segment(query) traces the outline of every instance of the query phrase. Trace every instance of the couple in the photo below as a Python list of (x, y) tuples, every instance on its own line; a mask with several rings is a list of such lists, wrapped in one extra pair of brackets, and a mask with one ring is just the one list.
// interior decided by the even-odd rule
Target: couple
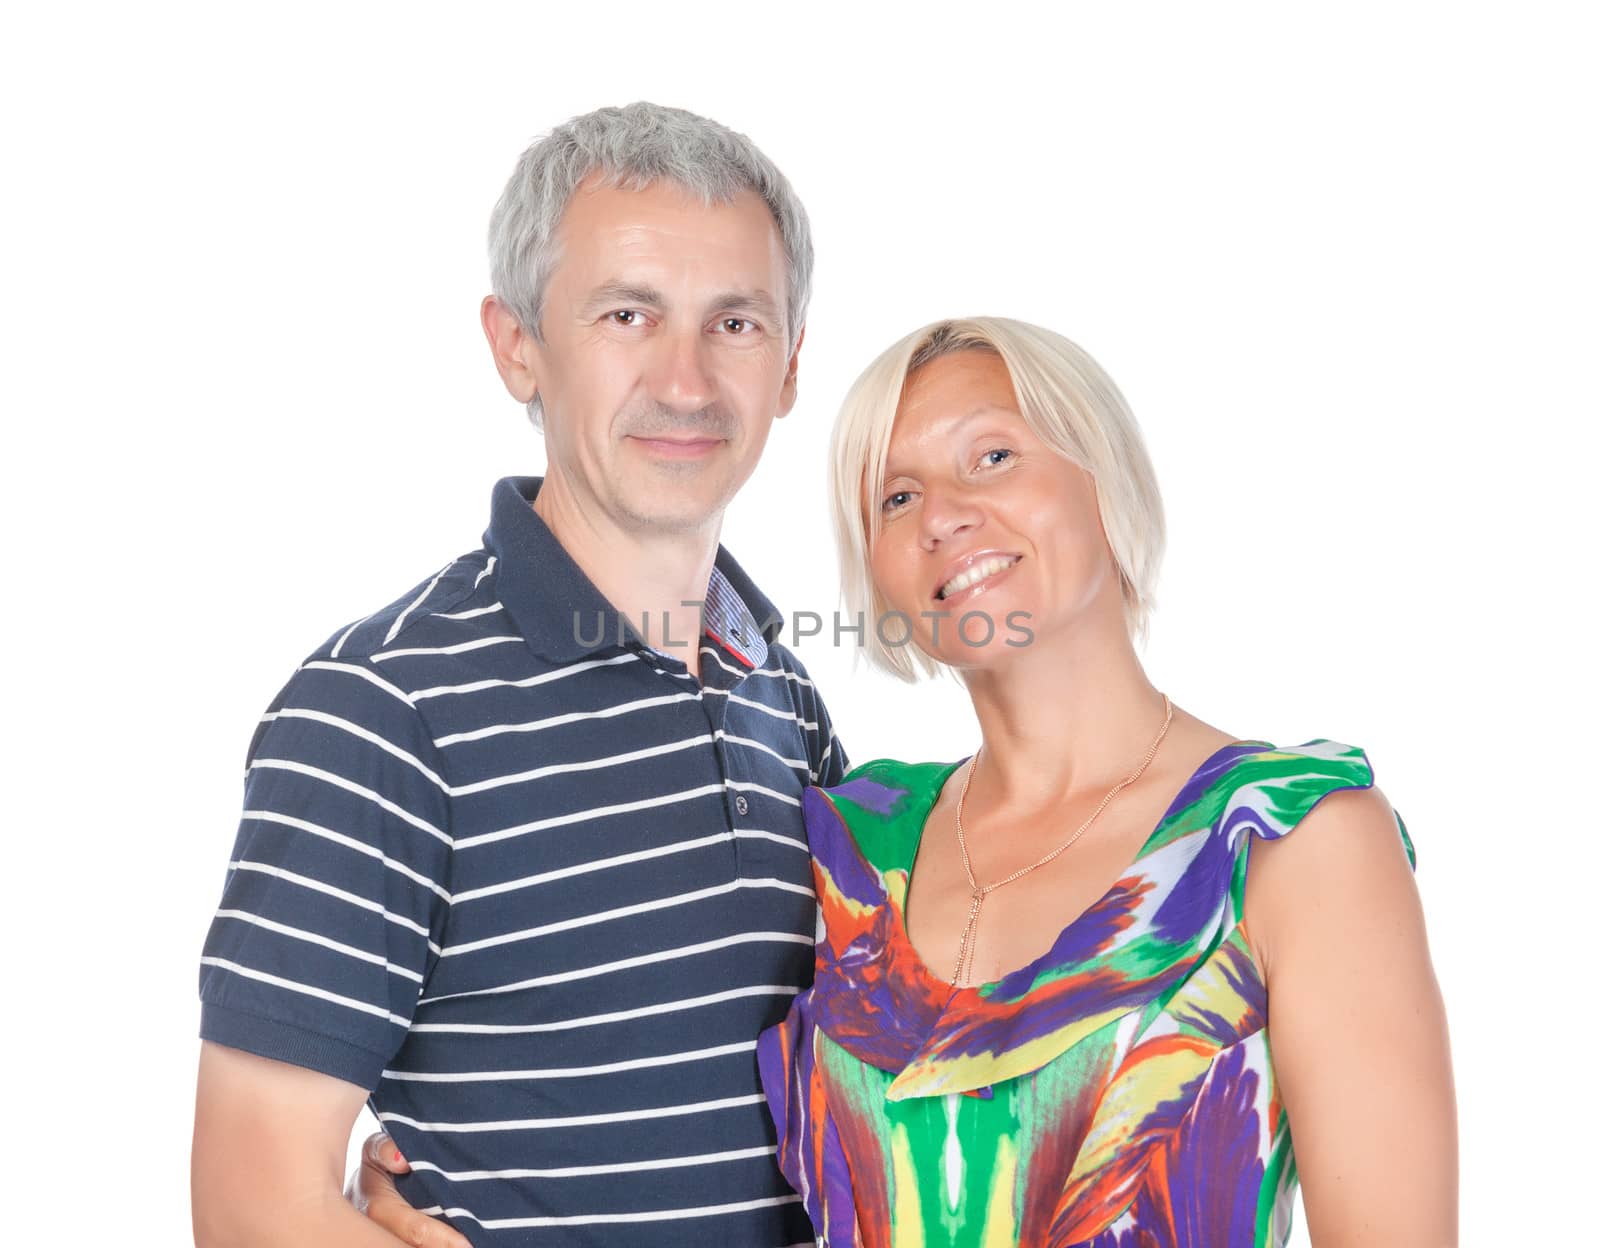
[[(1360, 750), (1323, 739), (1283, 749), (1202, 723), (1150, 684), (1135, 654), (1162, 546), (1161, 504), (1141, 438), (1114, 385), (1085, 353), (1053, 332), (1001, 318), (939, 322), (890, 346), (849, 391), (832, 438), (832, 513), (850, 609), (870, 658), (906, 679), (953, 668), (970, 694), (983, 743), (958, 764), (880, 760), (849, 770), (817, 689), (778, 637), (778, 613), (718, 543), (723, 512), (794, 401), (812, 265), (806, 214), (778, 169), (741, 135), (682, 111), (641, 104), (576, 117), (524, 153), (494, 213), (484, 327), (502, 380), (545, 433), (548, 475), (497, 484), (484, 545), (324, 642), (277, 697), (250, 744), (243, 818), (201, 965), (202, 1040), (192, 1171), (197, 1244), (504, 1245), (1281, 1245), (1299, 1178), (1317, 1244), (1450, 1244), (1455, 1234), (1453, 1097), (1445, 1031), (1403, 833)], [(354, 1203), (342, 1198), (339, 1173), (351, 1126), (368, 1098), (388, 1134), (370, 1140)], [(823, 537), (810, 518), (792, 527), (796, 555)]]

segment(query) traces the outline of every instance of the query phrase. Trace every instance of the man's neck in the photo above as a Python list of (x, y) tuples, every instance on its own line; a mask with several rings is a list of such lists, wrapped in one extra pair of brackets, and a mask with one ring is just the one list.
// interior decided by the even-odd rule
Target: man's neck
[(596, 505), (583, 505), (556, 475), (547, 476), (532, 505), (562, 547), (600, 592), (649, 646), (682, 660), (698, 679), (699, 672), (699, 640), (703, 626), (703, 605), (718, 547), (721, 516), (704, 530), (645, 533), (619, 524)]

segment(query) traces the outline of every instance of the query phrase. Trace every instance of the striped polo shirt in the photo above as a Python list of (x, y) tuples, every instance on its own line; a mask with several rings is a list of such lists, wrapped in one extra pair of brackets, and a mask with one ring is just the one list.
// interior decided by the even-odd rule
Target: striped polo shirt
[(847, 768), (823, 707), (798, 660), (776, 641), (778, 613), (720, 549), (705, 602), (699, 681), (678, 658), (648, 648), (578, 568), (530, 506), (539, 478), (498, 482), (483, 548), (458, 559), (386, 608), (340, 631), (302, 664), (261, 721), (249, 751), (242, 820), (201, 964), (202, 1036), (225, 1045), (323, 1072), (369, 1089), (371, 1106), (413, 1167), (399, 1185), (410, 1203), (447, 1218), (476, 1245), (788, 1245), (812, 1242), (808, 1220), (774, 1164), (775, 1137), (758, 1079), (755, 1040), (810, 980), (816, 916), (799, 800), (807, 783), (835, 784)]

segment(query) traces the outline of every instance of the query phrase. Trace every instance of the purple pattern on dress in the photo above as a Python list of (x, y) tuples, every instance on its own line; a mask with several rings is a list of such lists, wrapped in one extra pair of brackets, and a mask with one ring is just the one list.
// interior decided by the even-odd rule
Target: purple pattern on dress
[(1027, 965), (1007, 975), (984, 994), (990, 1002), (1003, 1003), (1020, 999), (1034, 987), (1043, 966), (1053, 968), (1057, 972), (1076, 968), (1102, 954), (1119, 933), (1129, 926), (1140, 899), (1149, 889), (1149, 884), (1131, 873), (1117, 882), (1105, 895), (1063, 929), (1048, 952)]
[(821, 790), (809, 787), (802, 795), (802, 811), (808, 840), (815, 863), (826, 870), (835, 888), (843, 896), (862, 905), (882, 905), (885, 897), (880, 878), (875, 870), (861, 856), (839, 814)]
[(1275, 824), (1264, 817), (1258, 810), (1241, 799), (1237, 799), (1237, 803), (1230, 806), (1219, 826), (1219, 835), (1232, 849), (1236, 849), (1238, 837), (1243, 833), (1255, 831), (1267, 839), (1275, 839), (1281, 835)]
[(1188, 977), (1193, 965), (1186, 961), (1170, 965), (1148, 979), (1131, 980), (1110, 969), (1088, 970), (1060, 984), (1059, 990), (1041, 990), (1024, 1005), (1000, 1015), (991, 1011), (956, 1014), (954, 1010), (947, 1014), (932, 1057), (939, 1061), (1004, 1053), (1046, 1035), (1059, 1032), (1088, 1017), (1112, 1012), (1123, 1014), (1140, 1007)]
[[(757, 1063), (768, 1107), (778, 1131), (777, 1165), (791, 1186), (804, 1194), (801, 1200), (814, 1227), (825, 1226), (829, 1217), (837, 1225), (842, 1217), (846, 1228), (853, 1228), (854, 1194), (848, 1166), (831, 1114), (822, 1124), (809, 1121), (809, 1092), (815, 1073), (815, 1020), (807, 992), (797, 996), (784, 1022), (761, 1033), (757, 1043)], [(821, 1129), (823, 1143), (821, 1167), (818, 1173), (809, 1155), (814, 1131)], [(836, 1248), (856, 1248), (853, 1233), (848, 1229), (830, 1237)], [(793, 1046), (793, 1061), (785, 1065), (785, 1044)]]
[[(824, 1125), (824, 1152), (822, 1165), (823, 1201), (828, 1208), (829, 1228), (828, 1248), (856, 1248), (853, 1188), (846, 1155), (841, 1143), (836, 1123), (830, 1114)], [(820, 1220), (813, 1225), (825, 1225)]]
[(1163, 818), (1163, 823), (1175, 812), (1193, 804), (1238, 759), (1248, 754), (1264, 752), (1272, 747), (1260, 742), (1245, 742), (1223, 747), (1204, 762), (1185, 784), (1170, 804)]
[(1251, 1248), (1255, 1241), (1256, 1206), (1265, 1174), (1260, 1151), (1262, 1127), (1255, 1109), (1260, 1081), (1258, 1073), (1248, 1065), (1246, 1047), (1238, 1045), (1224, 1051), (1215, 1062), (1187, 1118), (1169, 1149), (1167, 1199), (1176, 1236), (1173, 1248)]
[(1267, 1003), (1266, 989), (1247, 950), (1238, 944), (1228, 942), (1218, 949), (1207, 968), (1220, 974), (1230, 990), (1244, 1003), (1244, 1009), (1237, 1019), (1221, 1015), (1179, 996), (1169, 1008), (1184, 1024), (1198, 1031), (1222, 1047), (1233, 1045), (1266, 1025)]
[(1228, 837), (1212, 831), (1205, 834), (1198, 851), (1190, 861), (1181, 878), (1162, 901), (1152, 921), (1153, 934), (1159, 939), (1174, 945), (1186, 945), (1200, 937), (1218, 918), (1217, 898), (1228, 890), (1228, 878), (1234, 867), (1232, 846)]
[(1146, 1187), (1142, 1187), (1129, 1210), (1131, 1225), (1118, 1232), (1109, 1228), (1089, 1240), (1081, 1241), (1063, 1248), (1171, 1248), (1170, 1240), (1162, 1238), (1157, 1229), (1165, 1220)]
[(886, 817), (893, 816), (895, 804), (906, 796), (906, 789), (887, 786), (863, 776), (833, 786), (827, 791), (838, 797), (842, 797), (863, 808)]
[(914, 956), (908, 956), (908, 945), (892, 940), (890, 907), (883, 906), (868, 932), (856, 938), (840, 956), (834, 958), (825, 943), (820, 946), (812, 998), (817, 1023), (825, 1033), (860, 1059), (880, 1069), (895, 1073), (902, 1070), (938, 1025), (943, 1015), (946, 997), (931, 998), (919, 989), (925, 982)]
[[(1152, 1150), (1161, 1149), (1180, 1131), (1192, 1109), (1195, 1095), (1205, 1084), (1209, 1072), (1201, 1071), (1182, 1083), (1174, 1095), (1158, 1102), (1142, 1116), (1135, 1133), (1127, 1142), (1113, 1165), (1138, 1166), (1141, 1175)], [(1085, 1242), (1098, 1248), (1102, 1245), (1151, 1244), (1161, 1248), (1173, 1248), (1170, 1237), (1164, 1233), (1169, 1221), (1162, 1199), (1166, 1193), (1157, 1191), (1153, 1200), (1149, 1182), (1141, 1178), (1139, 1189), (1131, 1205), (1134, 1227), (1123, 1232), (1121, 1237), (1110, 1237), (1109, 1230)], [(1051, 1244), (1063, 1244), (1078, 1212), (1069, 1206), (1057, 1209)], [(1128, 1239), (1134, 1232), (1145, 1237)]]

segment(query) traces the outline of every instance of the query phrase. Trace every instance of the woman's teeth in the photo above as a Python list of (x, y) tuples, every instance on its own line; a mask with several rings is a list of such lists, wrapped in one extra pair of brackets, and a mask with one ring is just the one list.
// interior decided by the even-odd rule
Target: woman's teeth
[(940, 588), (936, 596), (941, 600), (972, 586), (1017, 562), (1018, 556), (996, 556), (984, 560), (974, 565), (952, 579)]

